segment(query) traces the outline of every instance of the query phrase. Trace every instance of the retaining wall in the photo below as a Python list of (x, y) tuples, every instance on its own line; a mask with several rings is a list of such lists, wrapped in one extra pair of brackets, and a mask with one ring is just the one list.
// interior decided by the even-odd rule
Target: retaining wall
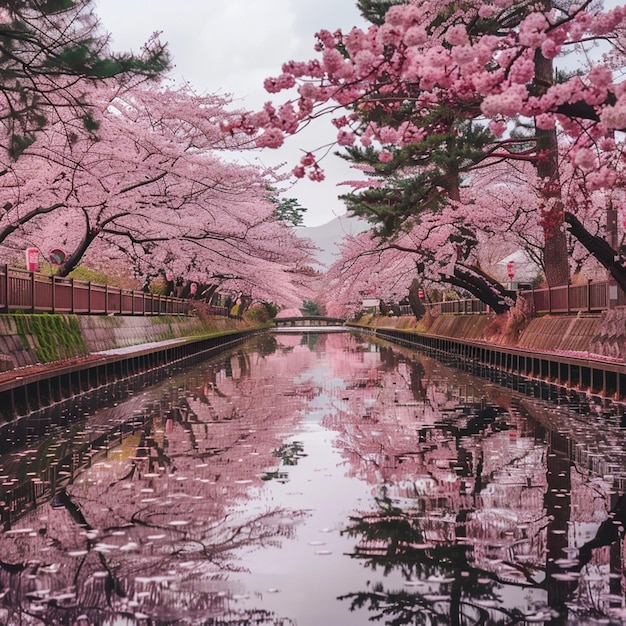
[[(561, 316), (544, 316), (533, 319), (515, 340), (504, 331), (507, 323), (506, 316), (482, 315), (443, 315), (434, 319), (428, 329), (419, 329), (419, 322), (409, 316), (397, 317), (369, 316), (358, 322), (372, 327), (422, 330), (426, 333), (438, 336), (482, 341), (540, 351), (584, 353), (626, 360), (626, 309), (620, 308), (597, 315)], [(46, 338), (46, 342), (56, 342), (60, 358), (70, 358), (117, 348), (178, 338), (196, 336), (229, 330), (243, 330), (249, 327), (245, 322), (227, 318), (212, 318), (203, 320), (195, 317), (158, 316), (151, 317), (109, 316), (44, 316), (43, 318), (57, 317), (68, 323), (73, 320), (79, 327), (80, 340), (74, 344), (52, 336)], [(15, 315), (0, 315), (0, 371), (40, 363), (42, 337), (20, 331)]]
[(517, 346), (522, 348), (533, 349), (540, 351), (559, 351), (593, 353), (594, 339), (598, 334), (604, 322), (602, 315), (597, 316), (577, 317), (564, 316), (566, 317), (549, 316), (533, 319), (528, 326), (521, 334)]
[[(161, 316), (101, 316), (33, 315), (0, 315), (0, 372), (56, 359), (69, 359), (112, 349), (185, 337), (200, 336), (226, 330), (243, 330), (250, 327), (245, 322), (228, 318), (202, 319), (195, 317)], [(39, 322), (36, 332), (24, 327), (29, 319), (36, 318)], [(48, 358), (42, 357), (43, 352)]]
[(508, 323), (507, 313), (501, 316), (489, 315), (442, 315), (434, 319), (428, 328), (421, 328), (419, 322), (409, 317), (391, 317), (377, 316), (365, 318), (359, 322), (369, 326), (379, 328), (410, 329), (430, 335), (487, 342), (499, 345), (548, 352), (581, 353), (626, 360), (626, 309), (618, 308), (595, 315), (583, 315), (569, 316), (565, 315), (543, 316), (532, 319), (522, 331), (516, 333), (507, 331)]

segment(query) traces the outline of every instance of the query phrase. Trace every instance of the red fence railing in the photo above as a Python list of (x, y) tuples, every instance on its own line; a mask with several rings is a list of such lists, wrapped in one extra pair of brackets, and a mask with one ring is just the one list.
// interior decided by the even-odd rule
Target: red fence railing
[(67, 278), (60, 278), (8, 267), (0, 267), (0, 312), (21, 311), (32, 313), (53, 313), (143, 315), (187, 315), (190, 311), (190, 301), (178, 298), (103, 285)]
[[(517, 296), (530, 300), (536, 313), (543, 313), (566, 314), (584, 312), (600, 312), (606, 310), (611, 306), (626, 306), (626, 293), (616, 285), (606, 282), (596, 282), (590, 281), (583, 284), (528, 290), (521, 290), (517, 292)], [(486, 313), (490, 311), (489, 307), (479, 300), (471, 298), (432, 303), (424, 305), (430, 310), (440, 314), (461, 314)]]
[(588, 281), (587, 283), (548, 288), (520, 291), (518, 296), (530, 299), (534, 306), (534, 310), (538, 313), (559, 313), (600, 312), (612, 307), (626, 305), (626, 294), (619, 286), (605, 281)]
[(535, 311), (541, 313), (563, 313), (598, 312), (608, 309), (610, 304), (614, 306), (626, 306), (626, 295), (623, 290), (616, 285), (606, 282), (589, 282), (582, 284), (523, 291), (519, 292), (520, 296), (531, 299), (534, 304)]

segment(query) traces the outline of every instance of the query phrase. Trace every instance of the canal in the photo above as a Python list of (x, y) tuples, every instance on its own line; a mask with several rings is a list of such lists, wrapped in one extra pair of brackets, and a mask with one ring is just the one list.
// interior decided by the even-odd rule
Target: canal
[(370, 623), (445, 626), (536, 624), (565, 625), (626, 624), (623, 536), (626, 523), (626, 452), (623, 416), (591, 402), (550, 404), (443, 365), (419, 353), (351, 332), (319, 332), (263, 334), (215, 359), (175, 372), (161, 384), (134, 388), (129, 381), (93, 394), (70, 412), (21, 423), (19, 447), (7, 431), (1, 449), (0, 624), (154, 625), (362, 626)]

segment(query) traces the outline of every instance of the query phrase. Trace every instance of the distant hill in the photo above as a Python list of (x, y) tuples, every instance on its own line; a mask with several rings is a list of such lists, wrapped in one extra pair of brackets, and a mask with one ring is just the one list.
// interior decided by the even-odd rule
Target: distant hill
[(311, 239), (320, 250), (316, 257), (321, 266), (322, 265), (328, 267), (335, 261), (338, 250), (336, 246), (346, 235), (354, 235), (367, 230), (367, 224), (361, 219), (344, 214), (335, 218), (328, 223), (313, 227), (299, 227), (296, 229), (299, 235)]

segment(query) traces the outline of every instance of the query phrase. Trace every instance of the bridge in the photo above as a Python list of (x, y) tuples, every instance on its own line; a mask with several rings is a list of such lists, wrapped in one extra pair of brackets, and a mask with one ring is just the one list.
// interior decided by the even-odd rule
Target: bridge
[(276, 327), (309, 327), (314, 326), (318, 327), (329, 326), (343, 326), (346, 321), (344, 318), (329, 317), (323, 316), (302, 316), (298, 317), (293, 317), (275, 318), (274, 321)]

